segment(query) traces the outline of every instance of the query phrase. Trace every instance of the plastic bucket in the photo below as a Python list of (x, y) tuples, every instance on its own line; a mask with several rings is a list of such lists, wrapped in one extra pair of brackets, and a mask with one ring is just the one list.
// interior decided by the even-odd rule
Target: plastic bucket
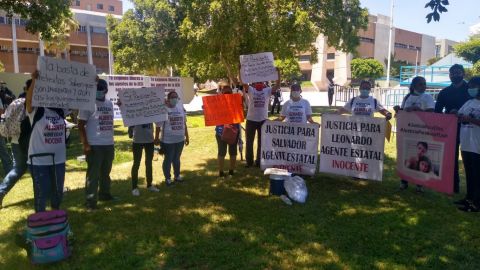
[(284, 181), (286, 176), (284, 175), (279, 175), (271, 174), (269, 178), (270, 178), (270, 182), (269, 193), (271, 195), (281, 196), (286, 194), (286, 191), (284, 187)]

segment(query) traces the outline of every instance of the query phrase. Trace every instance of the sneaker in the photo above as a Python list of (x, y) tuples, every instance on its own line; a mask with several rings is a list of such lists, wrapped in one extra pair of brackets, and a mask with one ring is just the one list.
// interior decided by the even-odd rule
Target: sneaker
[(233, 170), (229, 170), (228, 177), (229, 178), (233, 178), (234, 174), (234, 171)]
[(184, 181), (181, 176), (177, 176), (179, 177), (174, 178), (174, 181), (179, 183), (184, 182)]
[(147, 186), (147, 190), (151, 191), (152, 192), (159, 192), (160, 190), (154, 186), (153, 185), (148, 187)]
[(170, 179), (166, 179), (165, 182), (166, 186), (171, 186), (173, 183), (174, 182)]
[(281, 195), (280, 198), (284, 203), (288, 205), (292, 205), (292, 201), (285, 195)]
[(423, 187), (424, 186), (416, 186), (416, 193), (422, 194), (426, 192), (425, 191)]
[(408, 184), (406, 183), (401, 183), (399, 187), (399, 190), (402, 191), (407, 189), (408, 188)]
[(91, 212), (96, 210), (98, 209), (96, 204), (88, 202), (85, 203), (85, 207), (87, 211), (87, 212)]
[(467, 199), (463, 199), (455, 201), (453, 203), (460, 206), (464, 206), (468, 205), (468, 203)]
[(135, 196), (140, 196), (140, 192), (138, 188), (136, 188), (132, 190), (132, 195)]

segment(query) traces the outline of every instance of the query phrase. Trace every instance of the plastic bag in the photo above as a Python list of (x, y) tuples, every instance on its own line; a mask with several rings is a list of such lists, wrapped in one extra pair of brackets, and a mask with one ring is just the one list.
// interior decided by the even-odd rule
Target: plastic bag
[(304, 180), (300, 177), (299, 176), (295, 176), (293, 177), (286, 177), (284, 183), (285, 190), (286, 190), (289, 197), (290, 198), (295, 201), (301, 203), (305, 203), (308, 193), (307, 187)]

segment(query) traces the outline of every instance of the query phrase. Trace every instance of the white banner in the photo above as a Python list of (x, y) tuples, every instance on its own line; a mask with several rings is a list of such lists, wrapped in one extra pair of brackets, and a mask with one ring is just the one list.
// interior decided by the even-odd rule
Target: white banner
[(292, 173), (307, 175), (314, 175), (316, 171), (318, 155), (319, 126), (315, 124), (310, 124), (290, 123), (267, 120), (262, 126), (261, 153), (261, 169), (264, 170), (268, 168), (276, 168), (285, 169)]
[(35, 82), (32, 103), (33, 107), (46, 107), (87, 110), (93, 111), (95, 109), (96, 89), (96, 70), (94, 66), (87, 64), (69, 61), (43, 56), (39, 56), (37, 60), (37, 68), (39, 75)]
[(374, 180), (381, 181), (383, 172), (385, 129), (385, 119), (360, 116), (349, 116), (329, 114), (323, 114), (322, 119), (321, 139), (320, 166), (319, 171), (323, 172)]
[(274, 65), (274, 60), (272, 52), (266, 52), (264, 53), (260, 53), (248, 55), (240, 55), (241, 71), (241, 78), (243, 83), (263, 82), (268, 81), (274, 81), (278, 79), (278, 73)]
[(120, 89), (118, 92), (118, 96), (121, 102), (120, 109), (124, 125), (125, 126), (130, 126), (153, 123), (164, 121), (167, 119), (167, 111), (165, 105), (165, 92), (162, 86), (161, 88)]

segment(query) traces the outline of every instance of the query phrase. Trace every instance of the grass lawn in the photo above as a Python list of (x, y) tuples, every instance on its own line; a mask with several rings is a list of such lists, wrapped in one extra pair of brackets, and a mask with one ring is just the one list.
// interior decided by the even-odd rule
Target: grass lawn
[[(268, 196), (268, 180), (259, 169), (246, 169), (241, 161), (234, 179), (217, 179), (216, 148), (213, 127), (204, 127), (202, 115), (189, 116), (191, 145), (186, 147), (182, 156), (182, 173), (186, 182), (169, 187), (164, 186), (161, 170), (161, 157), (154, 164), (154, 183), (161, 185), (159, 193), (150, 193), (145, 189), (143, 165), (140, 169), (141, 197), (131, 196), (130, 170), (132, 163), (131, 159), (130, 140), (120, 122), (115, 123), (116, 158), (112, 172), (112, 194), (121, 197), (119, 201), (100, 204), (100, 210), (90, 213), (83, 209), (84, 197), (85, 163), (79, 163), (75, 158), (82, 153), (77, 133), (73, 134), (72, 144), (68, 150), (66, 185), (69, 189), (61, 206), (69, 212), (71, 225), (75, 235), (74, 255), (67, 261), (47, 266), (31, 266), (24, 251), (14, 244), (14, 234), (23, 228), (27, 216), (33, 212), (33, 195), (30, 175), (25, 175), (4, 199), (5, 208), (0, 211), (0, 269), (404, 269), (480, 269), (480, 215), (460, 212), (452, 204), (453, 198), (430, 191), (418, 196), (412, 187), (408, 191), (398, 192), (398, 179), (395, 173), (395, 142), (386, 143), (384, 182), (354, 181), (349, 178), (322, 174), (306, 180), (309, 192), (306, 204), (286, 205), (277, 198)], [(326, 109), (315, 107), (315, 117), (319, 122), (319, 113)]]

